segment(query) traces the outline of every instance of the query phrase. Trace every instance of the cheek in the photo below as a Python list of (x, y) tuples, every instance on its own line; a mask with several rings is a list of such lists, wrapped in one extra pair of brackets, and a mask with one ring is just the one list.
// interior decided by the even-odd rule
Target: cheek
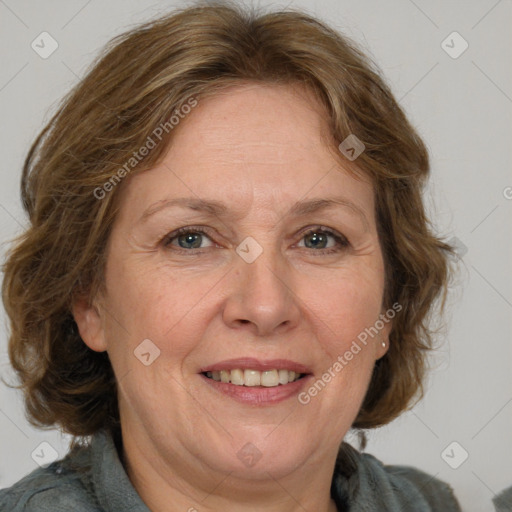
[(305, 391), (309, 397), (319, 396), (317, 406), (327, 410), (336, 411), (335, 415), (338, 419), (333, 421), (334, 429), (349, 428), (344, 422), (354, 419), (366, 392), (375, 363), (375, 345), (380, 342), (373, 330), (381, 312), (383, 285), (379, 272), (373, 272), (368, 267), (365, 272), (348, 274), (334, 283), (330, 283), (323, 294), (317, 294), (312, 318), (316, 318), (315, 323), (318, 343), (323, 353), (323, 373), (316, 378), (321, 381)]
[(367, 268), (358, 272), (351, 272), (344, 275), (340, 274), (337, 279), (333, 279), (326, 283), (322, 291), (310, 296), (307, 302), (319, 328), (324, 334), (319, 340), (323, 340), (324, 348), (333, 359), (350, 347), (351, 343), (355, 340), (378, 320), (381, 308), (383, 289), (383, 279), (378, 271)]
[(112, 266), (108, 283), (109, 289), (110, 306), (113, 314), (108, 316), (109, 323), (114, 331), (109, 339), (122, 339), (124, 344), (129, 344), (132, 350), (145, 339), (150, 339), (164, 352), (172, 346), (173, 358), (177, 360), (189, 351), (211, 313), (208, 307), (207, 292), (213, 289), (219, 280), (218, 273), (202, 273), (199, 277), (193, 272), (157, 266), (146, 267), (135, 262), (131, 264)]

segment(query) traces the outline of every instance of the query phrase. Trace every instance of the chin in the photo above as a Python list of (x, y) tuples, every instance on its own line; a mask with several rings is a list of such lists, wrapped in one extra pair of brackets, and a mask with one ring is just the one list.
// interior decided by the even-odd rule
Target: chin
[(225, 448), (220, 450), (207, 446), (203, 447), (203, 457), (211, 460), (211, 455), (215, 453), (214, 460), (207, 461), (208, 465), (212, 464), (220, 472), (225, 474), (230, 473), (241, 479), (268, 481), (269, 477), (277, 479), (286, 477), (305, 464), (311, 458), (313, 450), (311, 444), (306, 438), (301, 442), (297, 442), (297, 433), (287, 435), (284, 431), (281, 435), (268, 434), (268, 428), (261, 429), (261, 435), (257, 435), (257, 430), (251, 430), (252, 436), (235, 436)]

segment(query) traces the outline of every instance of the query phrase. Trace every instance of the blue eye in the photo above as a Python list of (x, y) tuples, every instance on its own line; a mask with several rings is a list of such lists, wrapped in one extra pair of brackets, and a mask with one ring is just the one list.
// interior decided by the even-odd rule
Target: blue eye
[[(305, 248), (311, 248), (318, 252), (325, 254), (339, 251), (345, 248), (349, 245), (348, 240), (344, 237), (326, 228), (318, 227), (309, 230), (301, 236), (302, 238), (311, 241), (305, 244)], [(329, 247), (329, 238), (334, 241)]]
[[(162, 242), (165, 247), (173, 250), (179, 253), (198, 254), (202, 252), (196, 249), (206, 249), (215, 245), (205, 229), (198, 227), (183, 227), (166, 236)], [(343, 235), (322, 226), (318, 226), (310, 229), (301, 235), (301, 240), (307, 240), (304, 245), (298, 245), (298, 247), (309, 249), (318, 255), (328, 254), (342, 251), (350, 245), (348, 241)], [(206, 240), (209, 245), (202, 245)]]
[(170, 246), (175, 244), (170, 243), (175, 240), (177, 241), (180, 249), (194, 249), (205, 248), (201, 247), (201, 243), (204, 238), (209, 238), (204, 230), (200, 228), (180, 228), (180, 229), (168, 236), (164, 241), (164, 246)]

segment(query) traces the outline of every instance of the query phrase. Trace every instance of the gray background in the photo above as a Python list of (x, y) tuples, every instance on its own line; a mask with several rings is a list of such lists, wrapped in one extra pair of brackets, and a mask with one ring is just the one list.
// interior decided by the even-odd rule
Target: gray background
[[(370, 1), (350, 0), (303, 0), (286, 3), (263, 1), (258, 5), (302, 7), (355, 39), (375, 59), (431, 151), (433, 175), (426, 200), (438, 230), (456, 241), (462, 260), (461, 271), (447, 310), (447, 327), (438, 339), (442, 346), (432, 363), (425, 400), (388, 426), (370, 432), (368, 451), (389, 464), (412, 464), (452, 484), (465, 512), (492, 510), (490, 500), (495, 493), (512, 484), (512, 377), (511, 320), (512, 316), (511, 243), (512, 177), (511, 173), (512, 51), (510, 38), (512, 14), (511, 0), (435, 1), (417, 0)], [(80, 77), (97, 52), (111, 37), (178, 4), (174, 2), (134, 0), (46, 1), (0, 0), (0, 35), (2, 62), (0, 73), (1, 142), (0, 237), (3, 256), (7, 241), (27, 225), (19, 200), (19, 181), (22, 162), (29, 146), (61, 98)], [(30, 427), (24, 417), (20, 394), (0, 384), (0, 487), (6, 487), (37, 467), (31, 455), (41, 442), (47, 441), (63, 457), (70, 439), (53, 430), (41, 431)], [(60, 46), (51, 56), (44, 60), (30, 46), (43, 30), (51, 34)], [(455, 30), (470, 46), (457, 58), (450, 57), (441, 44)], [(0, 336), (0, 370), (3, 378), (13, 378), (6, 353), (7, 325), (4, 310)], [(447, 39), (452, 52), (462, 49), (462, 39)], [(462, 461), (465, 450), (470, 456), (456, 469), (451, 468)]]

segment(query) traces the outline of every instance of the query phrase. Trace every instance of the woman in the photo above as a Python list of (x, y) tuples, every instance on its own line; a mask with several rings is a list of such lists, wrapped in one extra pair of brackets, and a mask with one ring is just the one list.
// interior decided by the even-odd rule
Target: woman
[(65, 459), (38, 470), (0, 494), (0, 510), (144, 511), (163, 512), (183, 510), (460, 511), (450, 486), (414, 468), (386, 465), (342, 442), (349, 429), (373, 428), (391, 422), (419, 396), (431, 337), (425, 318), (445, 292), (449, 246), (430, 232), (420, 193), (429, 173), (427, 150), (371, 63), (352, 43), (313, 18), (292, 11), (258, 15), (222, 4), (184, 9), (117, 37), (67, 99), (29, 151), (22, 178), (22, 196), (31, 224), (12, 249), (4, 268), (3, 299), (11, 322), (10, 359), (20, 378), (28, 412), (35, 425), (57, 426), (76, 437), (73, 449)]

